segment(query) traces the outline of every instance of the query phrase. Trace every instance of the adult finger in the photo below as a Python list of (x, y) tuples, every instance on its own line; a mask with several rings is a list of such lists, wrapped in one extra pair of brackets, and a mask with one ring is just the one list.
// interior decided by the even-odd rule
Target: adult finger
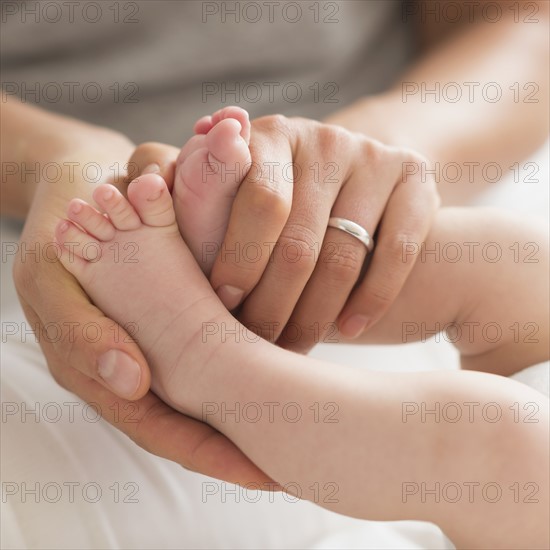
[[(347, 338), (355, 338), (379, 320), (395, 300), (412, 269), (417, 255), (407, 253), (408, 248), (424, 241), (439, 203), (438, 196), (434, 180), (423, 180), (417, 175), (409, 176), (404, 179), (400, 173), (398, 182), (389, 200), (378, 231), (376, 243), (372, 259), (365, 277), (352, 294), (339, 318), (340, 333)], [(402, 162), (428, 162), (417, 156), (405, 155)]]
[[(336, 321), (360, 276), (367, 256), (367, 248), (364, 243), (340, 229), (328, 227), (316, 267), (294, 310), (290, 319), (278, 342), (281, 347), (305, 354), (318, 342), (338, 342), (338, 333)], [(360, 147), (360, 153), (352, 168), (352, 174), (341, 190), (332, 209), (331, 216), (349, 220), (365, 228), (372, 239), (395, 184), (396, 175), (400, 168), (391, 150), (382, 149), (375, 143), (365, 140)]]
[[(358, 141), (351, 133), (339, 128), (320, 124), (310, 125), (303, 128), (301, 138), (303, 146), (296, 148), (295, 157), (297, 172), (291, 214), (280, 236), (272, 258), (260, 282), (245, 302), (239, 317), (244, 324), (267, 339), (278, 340), (284, 330), (286, 339), (297, 343), (307, 338), (306, 333), (311, 330), (314, 335), (316, 326), (297, 326), (287, 324), (315, 272), (323, 242), (327, 237), (327, 227), (329, 218), (340, 193), (347, 186), (354, 173), (353, 159), (359, 158)], [(315, 298), (322, 308), (326, 296), (321, 301), (318, 294)], [(317, 319), (311, 318), (314, 324)]]
[(253, 162), (245, 179), (241, 184), (233, 205), (226, 235), (215, 260), (210, 279), (211, 284), (226, 307), (231, 311), (238, 306), (259, 281), (270, 259), (272, 250), (287, 220), (291, 208), (293, 184), (292, 173), (292, 147), (288, 119), (277, 115), (262, 118), (255, 121), (250, 147)]

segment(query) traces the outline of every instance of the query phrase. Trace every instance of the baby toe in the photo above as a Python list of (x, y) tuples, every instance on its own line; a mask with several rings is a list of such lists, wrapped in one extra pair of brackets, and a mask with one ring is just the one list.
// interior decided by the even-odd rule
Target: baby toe
[(68, 218), (72, 221), (76, 223), (81, 227), (89, 234), (101, 241), (107, 241), (112, 240), (115, 236), (116, 232), (115, 228), (109, 219), (83, 200), (79, 199), (74, 199), (69, 203), (68, 212)]
[(143, 223), (149, 226), (156, 227), (163, 227), (175, 224), (175, 215), (173, 201), (165, 182), (160, 176), (154, 174), (150, 174), (139, 177), (131, 183), (128, 189), (128, 194), (129, 200), (139, 215)]
[(134, 208), (115, 186), (107, 184), (99, 186), (94, 192), (93, 196), (96, 201), (109, 217), (114, 227), (119, 230), (124, 231), (138, 229), (141, 225), (141, 220)]

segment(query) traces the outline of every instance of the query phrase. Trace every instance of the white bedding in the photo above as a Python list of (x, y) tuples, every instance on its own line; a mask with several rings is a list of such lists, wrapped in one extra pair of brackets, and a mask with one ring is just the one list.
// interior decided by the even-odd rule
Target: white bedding
[[(289, 497), (243, 490), (234, 491), (235, 487), (184, 470), (175, 464), (146, 453), (103, 421), (96, 422), (94, 411), (57, 385), (50, 375), (32, 334), (6, 336), (8, 323), (23, 323), (24, 319), (13, 289), (10, 264), (2, 260), (2, 380), (1, 469), (2, 489), (0, 543), (1, 548), (87, 548), (100, 549), (243, 548), (316, 548), (437, 549), (453, 548), (436, 526), (417, 522), (382, 523), (349, 519), (321, 509), (307, 502), (291, 502)], [(313, 355), (336, 361), (378, 369), (407, 370), (415, 369), (456, 368), (458, 356), (447, 342), (432, 342), (395, 347), (318, 346)], [(548, 154), (546, 145), (534, 159), (539, 167), (539, 184), (503, 183), (487, 192), (478, 201), (548, 218)], [(515, 377), (548, 393), (548, 368), (546, 364), (526, 370)], [(17, 231), (3, 224), (3, 243), (17, 241)], [(71, 498), (70, 483), (75, 490)]]

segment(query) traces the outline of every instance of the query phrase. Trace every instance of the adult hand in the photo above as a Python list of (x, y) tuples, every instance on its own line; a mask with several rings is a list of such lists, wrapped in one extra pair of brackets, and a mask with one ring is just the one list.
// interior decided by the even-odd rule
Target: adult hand
[[(76, 196), (89, 200), (93, 187), (106, 181), (113, 183), (121, 160), (128, 158), (134, 146), (127, 140), (111, 133), (100, 132), (78, 140), (82, 147), (52, 159), (51, 150), (41, 162), (55, 163), (61, 168), (61, 176), (55, 181), (39, 182), (27, 219), (14, 265), (14, 280), (22, 306), (38, 337), (52, 375), (60, 385), (96, 406), (105, 419), (148, 451), (176, 462), (189, 469), (232, 482), (273, 483), (233, 443), (208, 425), (187, 417), (168, 406), (149, 390), (150, 372), (144, 357), (128, 331), (103, 315), (92, 303), (74, 278), (65, 270), (57, 259), (53, 237), (53, 229), (58, 220), (64, 216), (68, 201)], [(100, 166), (99, 179), (86, 180), (84, 167), (90, 163)], [(141, 148), (135, 162), (140, 171), (149, 160)], [(171, 163), (159, 167), (160, 174), (170, 180)], [(122, 189), (125, 180), (120, 173), (115, 179)], [(38, 251), (38, 259), (29, 258), (28, 250)], [(48, 338), (54, 328), (61, 338)], [(168, 148), (168, 157), (176, 149)]]
[[(336, 318), (340, 333), (347, 338), (356, 337), (378, 321), (396, 298), (413, 266), (411, 255), (403, 255), (404, 244), (423, 242), (439, 202), (434, 180), (421, 177), (418, 167), (428, 161), (412, 151), (386, 146), (361, 134), (350, 132), (340, 127), (299, 118), (291, 119), (276, 115), (253, 120), (251, 140), (252, 166), (235, 199), (226, 237), (212, 270), (211, 283), (228, 309), (239, 307), (238, 316), (243, 323), (262, 336), (287, 348), (304, 352), (320, 341), (337, 341)], [(376, 246), (370, 258), (365, 277), (359, 280), (367, 254), (366, 247), (356, 238), (338, 229), (327, 227), (330, 217), (346, 218), (364, 227), (371, 237), (376, 233)], [(406, 170), (414, 164), (417, 170)]]

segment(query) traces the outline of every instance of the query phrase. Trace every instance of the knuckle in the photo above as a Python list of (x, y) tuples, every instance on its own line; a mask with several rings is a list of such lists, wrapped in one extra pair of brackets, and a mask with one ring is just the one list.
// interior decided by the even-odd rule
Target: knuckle
[(376, 160), (384, 152), (386, 148), (381, 146), (375, 141), (365, 136), (358, 135), (360, 154), (361, 152), (362, 156), (372, 162), (372, 160)]
[(249, 196), (247, 203), (247, 210), (253, 217), (264, 220), (276, 220), (282, 222), (286, 220), (290, 212), (291, 206), (291, 202), (277, 186), (271, 186), (263, 184), (256, 184)]
[(288, 242), (296, 242), (311, 253), (319, 244), (320, 242), (319, 236), (307, 225), (295, 220), (287, 223), (281, 235), (281, 239), (282, 239)]
[[(315, 264), (311, 261), (308, 261), (303, 258), (297, 261), (291, 260), (287, 258), (283, 258), (278, 270), (280, 279), (289, 283), (299, 281), (307, 281), (314, 269)], [(282, 263), (285, 267), (280, 267)]]
[(377, 307), (382, 310), (386, 309), (393, 301), (394, 297), (394, 292), (393, 287), (380, 283), (376, 284), (366, 289), (366, 295), (367, 303), (374, 307)]
[(158, 162), (162, 158), (167, 146), (158, 142), (145, 142), (138, 145), (132, 154), (128, 163), (128, 170), (127, 183), (128, 183), (140, 175), (142, 170), (149, 164), (153, 162)]
[(386, 257), (386, 261), (400, 264), (403, 260), (403, 252), (408, 244), (418, 244), (416, 236), (409, 232), (400, 231), (400, 232), (386, 235), (381, 238), (378, 243), (378, 251), (383, 250)]
[[(77, 321), (69, 321), (64, 306), (60, 305), (53, 313), (56, 319), (64, 319), (64, 321), (56, 323), (61, 331), (61, 336), (51, 340), (51, 348), (56, 355), (58, 363), (68, 369), (74, 369), (96, 380), (98, 376), (96, 369), (97, 352), (102, 348), (102, 343), (112, 330), (109, 331), (106, 317), (95, 318), (91, 320)], [(59, 370), (64, 370), (60, 366)]]
[(393, 174), (396, 170), (396, 159), (392, 152), (392, 148), (385, 145), (369, 137), (358, 134), (353, 134), (354, 138), (353, 142), (350, 147), (353, 153), (352, 162), (354, 170), (360, 171), (364, 178), (372, 179), (374, 181), (378, 181), (385, 186), (395, 181)]
[(317, 137), (320, 151), (323, 156), (330, 158), (337, 158), (335, 154), (336, 151), (349, 150), (350, 141), (352, 134), (343, 128), (335, 125), (321, 124), (318, 129), (317, 133)]
[(365, 301), (373, 311), (373, 315), (375, 315), (375, 310), (383, 311), (391, 305), (400, 289), (400, 285), (396, 277), (379, 276), (369, 281), (367, 281), (363, 291)]
[(216, 287), (221, 286), (222, 282), (235, 286), (247, 292), (253, 288), (261, 277), (263, 264), (246, 261), (244, 258), (229, 258), (227, 259), (222, 257), (218, 259), (215, 272), (212, 277), (212, 284)]
[[(315, 261), (312, 255), (306, 254), (298, 252), (296, 256), (294, 252), (289, 253), (287, 248), (287, 252), (282, 252), (280, 256), (280, 265), (284, 265), (284, 277), (289, 279), (291, 281), (307, 279), (313, 271), (315, 266)], [(293, 241), (291, 245), (302, 248), (300, 243)]]
[(363, 138), (360, 146), (361, 150), (361, 155), (363, 159), (363, 167), (367, 166), (378, 175), (375, 177), (382, 177), (389, 184), (395, 185), (398, 175), (402, 170), (401, 158), (396, 153), (394, 148), (389, 146), (384, 145), (377, 141), (369, 138)]
[(420, 164), (424, 163), (425, 164), (430, 164), (428, 158), (414, 150), (408, 149), (402, 149), (402, 153), (404, 156), (406, 161), (414, 162)]
[(132, 156), (132, 159), (138, 159), (141, 157), (146, 157), (153, 153), (155, 153), (160, 150), (164, 147), (162, 143), (156, 142), (144, 142), (137, 146)]
[[(83, 341), (82, 334), (83, 326), (75, 329), (71, 330), (70, 323), (61, 323), (61, 328), (63, 332), (62, 337), (51, 342), (51, 346), (59, 362), (69, 368), (74, 368), (82, 372), (84, 367), (89, 364), (89, 357), (82, 354), (83, 348), (86, 350), (86, 346), (83, 347)], [(58, 311), (54, 312), (56, 318), (63, 318), (58, 315), (64, 312)]]
[(122, 423), (122, 425), (127, 427), (128, 436), (140, 447), (149, 452), (155, 452), (156, 450), (151, 443), (149, 435), (155, 431), (159, 418), (167, 414), (165, 404), (159, 400), (146, 407), (138, 409), (138, 415), (137, 422), (127, 423)]
[(281, 114), (274, 114), (266, 116), (260, 118), (255, 121), (255, 125), (263, 129), (277, 132), (286, 137), (290, 134), (290, 120), (285, 116)]
[(313, 230), (301, 224), (295, 222), (291, 224), (287, 224), (277, 242), (278, 254), (287, 267), (286, 271), (296, 275), (308, 274), (312, 272), (316, 264), (315, 252), (318, 248), (320, 240)]
[(428, 158), (413, 150), (402, 148), (395, 150), (400, 160), (401, 174), (401, 178), (405, 183), (412, 182), (418, 185), (421, 184), (424, 190), (430, 189), (431, 194), (437, 194), (437, 188), (435, 178), (430, 172), (432, 168), (432, 163)]
[(364, 252), (357, 245), (349, 243), (339, 243), (336, 247), (336, 251), (328, 256), (323, 256), (320, 263), (326, 285), (339, 288), (343, 284), (349, 285), (355, 283), (360, 273), (363, 264), (364, 256)]

